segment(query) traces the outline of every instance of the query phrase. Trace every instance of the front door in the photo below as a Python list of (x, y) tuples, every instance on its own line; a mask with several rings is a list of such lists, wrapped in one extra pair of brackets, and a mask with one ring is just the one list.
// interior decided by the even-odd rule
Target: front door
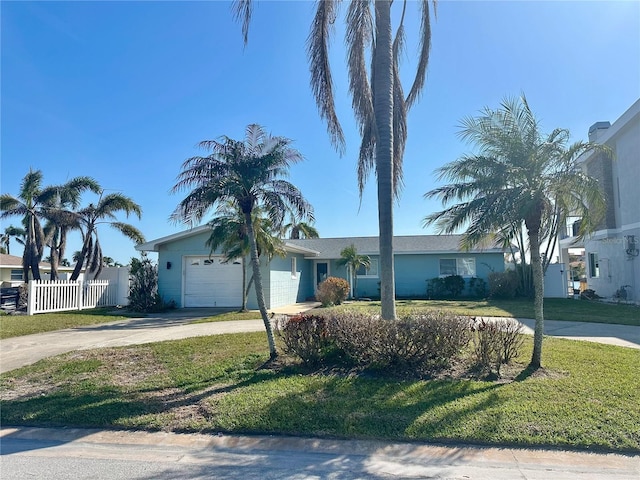
[(324, 281), (329, 275), (329, 263), (325, 262), (317, 261), (316, 264), (316, 277), (315, 288), (317, 289), (318, 285)]

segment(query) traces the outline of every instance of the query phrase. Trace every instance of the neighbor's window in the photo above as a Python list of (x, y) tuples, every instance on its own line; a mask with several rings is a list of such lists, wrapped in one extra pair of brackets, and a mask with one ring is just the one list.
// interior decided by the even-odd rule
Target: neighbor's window
[(10, 280), (13, 281), (22, 281), (23, 279), (23, 270), (21, 269), (12, 269), (11, 271), (11, 275)]
[(440, 259), (440, 276), (449, 276), (457, 274), (456, 259)]
[(296, 278), (297, 276), (297, 258), (295, 257), (291, 257), (291, 274), (292, 278)]
[(362, 277), (366, 276), (373, 277), (378, 277), (378, 259), (371, 259), (369, 268), (365, 268), (364, 266), (360, 266), (356, 272), (357, 276)]
[(476, 262), (475, 258), (469, 257), (464, 258), (450, 259), (444, 258), (439, 260), (440, 264), (440, 276), (442, 277), (454, 275), (459, 275), (465, 277), (472, 277), (476, 275)]
[(599, 263), (598, 254), (596, 253), (590, 253), (589, 256), (589, 267), (590, 277), (593, 278), (598, 278), (600, 275), (599, 268)]

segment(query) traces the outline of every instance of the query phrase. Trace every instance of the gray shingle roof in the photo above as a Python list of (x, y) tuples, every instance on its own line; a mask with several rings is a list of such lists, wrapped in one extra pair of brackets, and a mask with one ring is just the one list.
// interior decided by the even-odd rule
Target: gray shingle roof
[[(368, 255), (379, 255), (378, 237), (344, 237), (342, 238), (325, 238), (294, 240), (286, 240), (286, 243), (319, 252), (318, 259), (333, 259), (340, 258), (340, 252), (346, 247), (352, 244), (356, 247), (359, 254)], [(398, 255), (405, 254), (418, 254), (422, 253), (429, 254), (457, 253), (461, 252), (460, 243), (463, 235), (416, 235), (412, 236), (394, 236), (394, 254)], [(486, 244), (486, 246), (473, 248), (470, 252), (475, 253), (487, 253), (504, 252), (499, 246)]]

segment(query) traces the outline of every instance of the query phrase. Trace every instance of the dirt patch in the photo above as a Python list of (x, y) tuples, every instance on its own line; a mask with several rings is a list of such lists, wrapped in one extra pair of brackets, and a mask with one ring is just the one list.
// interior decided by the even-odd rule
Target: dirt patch
[[(138, 347), (134, 348), (101, 349), (73, 352), (59, 357), (49, 364), (49, 367), (17, 378), (8, 376), (3, 380), (0, 395), (0, 400), (6, 401), (13, 400), (24, 400), (35, 397), (49, 395), (67, 386), (98, 377), (115, 386), (121, 388), (136, 386), (153, 376), (165, 374), (165, 370), (156, 360), (151, 349)], [(65, 374), (63, 368), (71, 363), (78, 366), (93, 361), (98, 361), (97, 368), (86, 371), (81, 371)]]

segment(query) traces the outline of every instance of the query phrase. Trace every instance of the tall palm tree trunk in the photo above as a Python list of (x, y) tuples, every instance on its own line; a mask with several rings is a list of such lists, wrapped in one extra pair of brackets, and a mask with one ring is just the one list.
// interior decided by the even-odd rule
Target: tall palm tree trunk
[(251, 261), (253, 269), (253, 274), (256, 293), (258, 305), (267, 335), (271, 360), (277, 357), (277, 353), (273, 331), (267, 312), (264, 297), (257, 245), (250, 211), (244, 213), (251, 253)]
[(25, 249), (23, 255), (23, 272), (25, 281), (28, 282), (28, 272), (31, 271), (33, 279), (39, 281), (41, 278), (39, 268), (39, 264), (41, 257), (41, 252), (39, 251), (36, 232), (35, 219), (33, 215), (29, 215), (29, 222), (27, 230), (27, 240), (25, 244)]
[(246, 263), (246, 256), (242, 256), (242, 303), (241, 312), (247, 312), (247, 297), (248, 295), (246, 287), (246, 279), (247, 275), (246, 268), (247, 267)]
[(89, 250), (88, 241), (90, 233), (87, 233), (81, 249), (80, 254), (78, 258), (70, 279), (72, 281), (76, 281), (79, 276)]
[(544, 294), (544, 286), (542, 262), (540, 254), (539, 225), (534, 223), (531, 227), (527, 226), (529, 235), (531, 259), (533, 273), (534, 295), (534, 309), (535, 319), (534, 344), (532, 358), (530, 364), (530, 368), (537, 369), (541, 367), (542, 350), (544, 327), (543, 300)]
[(379, 236), (380, 266), (381, 294), (381, 314), (383, 319), (392, 320), (396, 319), (395, 296), (395, 282), (393, 254), (393, 177), (393, 78), (391, 18), (391, 1), (375, 1), (376, 25), (376, 42), (374, 54), (374, 68), (375, 72), (373, 85), (374, 97), (374, 112), (376, 124), (376, 163), (378, 190)]

